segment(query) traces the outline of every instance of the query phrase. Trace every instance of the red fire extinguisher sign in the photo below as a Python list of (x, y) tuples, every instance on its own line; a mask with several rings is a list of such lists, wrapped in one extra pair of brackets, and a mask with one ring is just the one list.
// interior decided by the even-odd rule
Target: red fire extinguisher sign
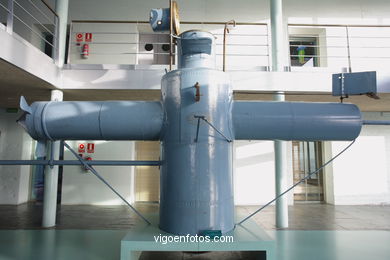
[(76, 42), (82, 42), (83, 40), (83, 34), (81, 33), (77, 33), (76, 36)]
[(88, 42), (92, 42), (92, 33), (85, 33), (85, 41)]
[(88, 143), (87, 146), (87, 152), (90, 153), (94, 153), (95, 144), (93, 143)]
[(85, 153), (85, 145), (83, 144), (79, 144), (78, 147), (78, 152), (81, 153)]

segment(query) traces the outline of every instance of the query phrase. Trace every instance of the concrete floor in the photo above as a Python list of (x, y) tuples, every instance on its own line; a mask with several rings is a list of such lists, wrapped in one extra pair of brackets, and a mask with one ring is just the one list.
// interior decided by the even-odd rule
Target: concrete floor
[[(44, 259), (101, 260), (120, 259), (120, 241), (140, 220), (124, 206), (62, 206), (58, 208), (58, 224), (55, 229), (45, 230), (40, 228), (42, 206), (30, 203), (17, 206), (0, 206), (0, 260), (12, 260), (16, 259), (27, 260)], [(277, 249), (277, 260), (328, 260), (332, 259), (343, 260), (364, 260), (368, 259), (383, 260), (390, 260), (390, 206), (336, 206), (321, 204), (298, 204), (289, 208), (290, 220), (290, 228), (286, 230), (276, 230), (274, 224), (274, 207), (270, 207), (257, 215), (254, 220), (259, 225), (264, 228), (275, 241)], [(179, 253), (177, 258), (171, 258), (158, 256), (154, 259), (228, 259), (222, 251), (219, 258), (216, 253), (205, 254)], [(136, 204), (137, 209), (146, 214), (158, 212), (158, 205), (152, 204)], [(254, 211), (257, 207), (237, 207), (239, 215), (246, 215)], [(230, 254), (234, 259), (253, 259), (243, 256)]]
[[(289, 207), (289, 230), (386, 230), (390, 231), (390, 206), (336, 206), (324, 204), (297, 204)], [(100, 206), (78, 205), (63, 205), (58, 207), (57, 225), (56, 229), (105, 229), (116, 230), (131, 229), (137, 222), (141, 221), (138, 217), (125, 206)], [(16, 206), (0, 205), (0, 229), (40, 229), (42, 212), (42, 205), (37, 205), (33, 203), (29, 203)], [(255, 216), (253, 220), (265, 230), (275, 230), (275, 214), (274, 207), (270, 206)], [(158, 212), (158, 204), (139, 203), (135, 205), (139, 211), (146, 214)], [(236, 208), (239, 214), (245, 216), (256, 210), (257, 206), (241, 206)]]

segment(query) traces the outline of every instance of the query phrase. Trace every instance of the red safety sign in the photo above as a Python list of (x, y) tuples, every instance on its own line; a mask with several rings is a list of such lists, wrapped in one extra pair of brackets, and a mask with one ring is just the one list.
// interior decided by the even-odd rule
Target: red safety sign
[(95, 145), (94, 143), (88, 143), (87, 146), (87, 152), (90, 153), (94, 153), (94, 149)]
[(77, 33), (76, 36), (76, 42), (82, 42), (83, 40), (83, 34), (81, 33)]
[(78, 152), (81, 153), (85, 153), (85, 145), (83, 144), (79, 144), (78, 148)]
[(85, 33), (85, 41), (88, 42), (92, 42), (92, 33)]

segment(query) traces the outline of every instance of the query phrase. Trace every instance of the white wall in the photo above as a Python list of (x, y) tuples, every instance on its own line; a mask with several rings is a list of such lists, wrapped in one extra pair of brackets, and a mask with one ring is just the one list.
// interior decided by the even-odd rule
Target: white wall
[[(345, 0), (341, 1), (337, 0), (316, 1), (310, 0), (284, 0), (284, 9), (290, 23), (323, 23), (390, 24), (390, 5), (388, 0)], [(265, 22), (269, 17), (269, 0), (243, 0), (239, 1), (225, 0), (177, 0), (180, 11), (180, 16), (182, 21), (201, 21), (205, 22), (218, 21), (226, 21), (234, 19), (238, 22)], [(101, 0), (70, 0), (70, 20), (135, 20), (144, 21), (148, 20), (149, 12), (151, 8), (162, 8), (167, 7), (169, 1), (163, 0), (138, 1), (118, 0), (109, 1)]]
[[(89, 171), (84, 171), (81, 166), (65, 166), (63, 172), (62, 195), (62, 204), (81, 204), (104, 205), (118, 205), (125, 204), (111, 190)], [(77, 151), (79, 143), (95, 143), (95, 153), (85, 153), (95, 160), (134, 160), (134, 142), (116, 141), (68, 141), (71, 147)], [(134, 191), (134, 167), (126, 166), (96, 166), (94, 167), (103, 178), (110, 184), (125, 198), (130, 202), (134, 201), (133, 195)], [(65, 150), (64, 160), (76, 160), (69, 151)]]
[(289, 23), (299, 23), (340, 24), (382, 24), (386, 25), (390, 24), (389, 14), (390, 12), (390, 5), (388, 0), (345, 0), (341, 1), (337, 0), (315, 1), (311, 0), (284, 0), (284, 6), (288, 17)]
[(53, 60), (31, 44), (16, 34), (12, 35), (8, 34), (0, 25), (0, 35), (1, 43), (0, 54), (0, 58), (22, 69), (47, 82), (55, 86), (59, 86), (60, 80), (60, 71), (56, 65), (55, 65)]
[[(70, 35), (69, 48), (69, 59), (71, 64), (136, 64), (137, 62), (135, 53), (138, 52), (138, 29), (136, 24), (116, 23), (109, 24), (105, 23), (76, 23), (72, 25), (72, 31)], [(85, 43), (89, 44), (89, 55), (87, 59), (82, 57), (82, 50)], [(86, 42), (85, 40), (85, 33), (92, 33), (92, 42)], [(83, 42), (78, 43), (75, 36), (79, 33), (83, 33)], [(104, 42), (105, 44), (100, 44)]]
[[(275, 198), (275, 173), (274, 150), (274, 143), (271, 141), (234, 141), (234, 160), (233, 164), (234, 170), (234, 197), (235, 205), (263, 205), (271, 200)], [(288, 144), (288, 157), (287, 159), (289, 163), (287, 171), (288, 181), (288, 186), (291, 186), (293, 181), (292, 166), (292, 153), (290, 141)], [(289, 204), (293, 204), (293, 193), (287, 193)]]
[[(326, 170), (326, 174), (330, 174), (327, 178), (328, 193), (333, 191), (333, 196), (329, 197), (328, 202), (337, 205), (381, 204), (390, 204), (390, 131), (389, 126), (364, 126), (360, 135), (353, 146), (336, 160), (331, 167), (331, 171)], [(349, 142), (332, 142), (330, 147), (332, 156), (334, 156), (345, 147), (347, 146)], [(381, 113), (365, 113), (363, 118), (368, 119), (390, 120), (390, 116), (381, 116)]]
[[(32, 153), (32, 147), (33, 141), (25, 132), (23, 128), (16, 123), (16, 120), (20, 117), (20, 113), (6, 113), (4, 109), (0, 109), (0, 160), (27, 160), (31, 159)], [(28, 201), (29, 197), (31, 171), (29, 166), (0, 166), (0, 204), (20, 204)]]
[[(70, 0), (70, 19), (73, 20), (122, 20), (129, 20), (148, 21), (150, 9), (155, 8), (166, 8), (170, 2), (164, 0), (142, 1), (137, 1), (117, 0), (108, 2), (103, 0), (85, 0), (81, 1), (75, 0)], [(266, 19), (261, 15), (267, 12), (263, 11), (264, 3), (268, 6), (268, 1), (246, 0), (238, 2), (234, 1), (214, 0), (210, 1), (202, 0), (179, 0), (178, 3), (180, 11), (180, 16), (183, 21), (226, 21), (234, 18), (238, 21), (247, 19), (248, 16), (252, 20), (257, 20)], [(235, 11), (234, 17), (232, 17), (232, 11)], [(237, 9), (237, 3), (239, 6)]]

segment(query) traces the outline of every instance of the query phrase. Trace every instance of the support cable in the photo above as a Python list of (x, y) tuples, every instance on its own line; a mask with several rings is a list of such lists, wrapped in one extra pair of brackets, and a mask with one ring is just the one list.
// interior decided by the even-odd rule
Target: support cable
[(206, 116), (199, 116), (195, 115), (194, 117), (198, 119), (197, 132), (195, 142), (199, 141), (198, 140), (199, 128), (200, 119), (201, 119), (205, 122), (219, 134), (228, 142), (232, 142), (232, 140), (228, 138), (220, 131), (211, 123), (204, 117)]
[(87, 163), (86, 163), (84, 159), (79, 156), (66, 142), (64, 142), (64, 146), (83, 164), (83, 166), (89, 170), (99, 179), (111, 189), (118, 197), (122, 199), (122, 201), (126, 203), (134, 212), (148, 224), (150, 225), (152, 223), (149, 221), (139, 212), (123, 197), (100, 175), (94, 168)]
[(264, 205), (253, 213), (248, 216), (236, 224), (236, 225), (240, 225), (258, 213), (284, 195), (290, 191), (304, 181), (308, 179), (313, 175), (317, 173), (331, 163), (342, 154), (346, 151), (355, 143), (356, 139), (351, 142), (351, 143), (335, 156), (328, 161), (320, 167), (314, 171), (310, 173), (305, 177), (300, 180), (294, 184), (289, 188), (279, 195)]

